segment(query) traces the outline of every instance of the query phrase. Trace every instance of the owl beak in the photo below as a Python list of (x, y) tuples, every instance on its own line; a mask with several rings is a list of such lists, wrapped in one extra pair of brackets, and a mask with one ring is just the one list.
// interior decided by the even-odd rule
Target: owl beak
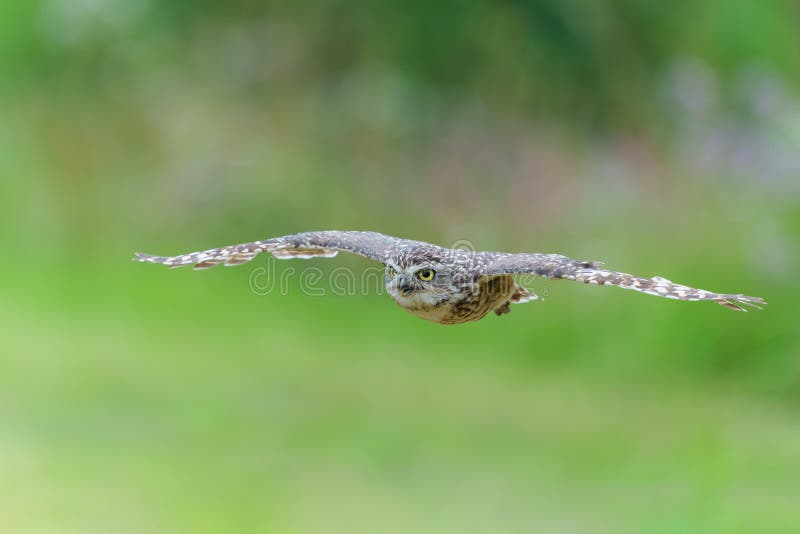
[(414, 285), (406, 278), (404, 277), (398, 281), (398, 287), (397, 285), (398, 290), (403, 296), (407, 296), (411, 294), (416, 289)]

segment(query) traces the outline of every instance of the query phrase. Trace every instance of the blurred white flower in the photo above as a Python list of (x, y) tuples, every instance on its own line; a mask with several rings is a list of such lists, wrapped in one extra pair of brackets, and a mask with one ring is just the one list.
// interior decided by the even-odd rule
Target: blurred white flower
[(117, 32), (137, 23), (149, 8), (150, 0), (46, 0), (41, 4), (40, 21), (41, 32), (44, 39), (59, 46), (74, 46), (86, 41), (96, 33), (104, 34)]

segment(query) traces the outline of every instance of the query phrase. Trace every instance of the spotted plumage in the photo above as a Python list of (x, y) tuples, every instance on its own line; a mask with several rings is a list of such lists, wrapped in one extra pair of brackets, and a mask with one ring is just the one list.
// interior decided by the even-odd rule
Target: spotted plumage
[(738, 311), (746, 311), (746, 307), (759, 308), (766, 303), (763, 299), (739, 294), (721, 294), (674, 283), (662, 277), (645, 278), (619, 272), (602, 269), (599, 263), (576, 260), (557, 254), (478, 252), (446, 248), (423, 242), (403, 239), (373, 232), (347, 231), (323, 231), (302, 233), (171, 257), (154, 256), (137, 253), (134, 259), (143, 262), (163, 264), (173, 268), (192, 264), (197, 270), (221, 264), (229, 266), (246, 263), (262, 252), (268, 252), (278, 259), (332, 257), (342, 251), (356, 254), (384, 263), (386, 270), (385, 280), (387, 291), (398, 305), (421, 318), (443, 324), (455, 324), (478, 320), (493, 311), (498, 315), (510, 312), (510, 304), (529, 302), (538, 298), (534, 293), (518, 284), (513, 275), (527, 274), (599, 285), (612, 285), (666, 298), (691, 301), (708, 300)]

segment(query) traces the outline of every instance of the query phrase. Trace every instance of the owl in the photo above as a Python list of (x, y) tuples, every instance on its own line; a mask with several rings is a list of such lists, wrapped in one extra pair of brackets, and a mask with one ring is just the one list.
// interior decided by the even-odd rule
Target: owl
[(658, 276), (646, 278), (604, 269), (599, 262), (575, 260), (559, 254), (483, 252), (446, 248), (424, 242), (404, 239), (374, 232), (354, 231), (319, 231), (302, 233), (175, 256), (165, 257), (137, 253), (133, 260), (176, 267), (191, 265), (196, 269), (204, 269), (220, 264), (231, 266), (250, 262), (258, 253), (267, 252), (280, 259), (326, 257), (334, 257), (341, 251), (357, 254), (384, 264), (386, 291), (399, 306), (422, 319), (442, 324), (456, 324), (480, 320), (492, 311), (499, 316), (510, 312), (510, 305), (533, 301), (540, 297), (516, 281), (515, 275), (534, 275), (546, 278), (570, 280), (595, 285), (611, 285), (652, 295), (686, 301), (712, 301), (733, 310), (746, 311), (746, 307), (760, 309), (766, 302), (761, 298), (736, 294), (716, 293), (679, 284)]

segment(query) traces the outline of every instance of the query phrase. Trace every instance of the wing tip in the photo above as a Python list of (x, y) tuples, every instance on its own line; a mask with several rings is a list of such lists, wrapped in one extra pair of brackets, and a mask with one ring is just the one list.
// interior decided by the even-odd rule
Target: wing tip
[(715, 301), (719, 304), (735, 311), (747, 312), (748, 311), (747, 307), (758, 310), (763, 310), (763, 307), (769, 304), (762, 298), (743, 295), (739, 294), (740, 295), (725, 295)]
[(170, 269), (184, 266), (187, 263), (176, 262), (174, 257), (170, 257), (156, 256), (144, 253), (136, 252), (132, 260), (138, 262), (167, 265)]
[(133, 256), (132, 261), (148, 263), (165, 263), (169, 261), (169, 258), (165, 257), (151, 255), (146, 253), (136, 252)]

